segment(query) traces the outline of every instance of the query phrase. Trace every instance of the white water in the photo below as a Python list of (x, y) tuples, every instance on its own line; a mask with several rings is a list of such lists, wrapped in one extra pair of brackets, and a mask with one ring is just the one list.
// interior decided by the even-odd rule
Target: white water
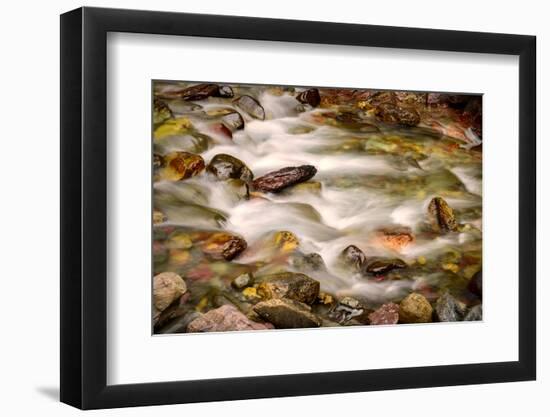
[[(322, 190), (319, 195), (303, 193), (290, 194), (284, 193), (246, 200), (236, 199), (230, 190), (207, 176), (198, 177), (186, 181), (186, 186), (194, 184), (204, 192), (195, 195), (194, 203), (212, 208), (225, 214), (227, 220), (222, 227), (247, 239), (249, 248), (260, 244), (268, 235), (281, 230), (292, 231), (300, 241), (300, 248), (304, 253), (319, 252), (329, 270), (310, 274), (321, 282), (322, 289), (340, 295), (354, 295), (380, 302), (401, 296), (425, 283), (433, 283), (438, 275), (418, 277), (414, 280), (375, 282), (347, 274), (339, 269), (337, 263), (338, 256), (345, 247), (352, 244), (362, 249), (367, 256), (380, 256), (398, 257), (411, 263), (419, 256), (437, 256), (450, 246), (462, 244), (470, 238), (464, 232), (428, 240), (418, 240), (398, 253), (380, 246), (373, 239), (373, 233), (376, 229), (393, 225), (408, 226), (415, 232), (420, 229), (426, 220), (427, 205), (434, 195), (428, 194), (421, 198), (392, 193), (367, 186), (343, 188), (332, 184), (336, 178), (348, 177), (356, 179), (366, 175), (406, 176), (424, 174), (419, 168), (412, 167), (396, 170), (387, 156), (375, 156), (353, 152), (326, 151), (327, 146), (338, 147), (339, 143), (351, 137), (368, 139), (368, 135), (330, 126), (320, 126), (309, 123), (311, 112), (299, 113), (295, 112), (296, 100), (288, 94), (279, 96), (263, 93), (259, 98), (266, 111), (266, 121), (253, 120), (246, 116), (246, 129), (234, 133), (232, 140), (213, 134), (215, 145), (201, 155), (207, 163), (215, 154), (226, 153), (238, 158), (248, 165), (256, 177), (284, 167), (308, 164), (316, 167), (318, 171), (313, 180), (322, 182)], [(481, 182), (471, 168), (458, 167), (451, 171), (463, 182), (470, 193), (481, 195)], [(451, 198), (446, 199), (455, 208), (469, 207), (480, 202), (471, 198)], [(178, 216), (175, 223), (198, 227), (205, 225), (193, 217)], [(252, 254), (245, 252), (237, 262), (246, 263), (261, 260), (261, 252)], [(161, 191), (179, 194), (179, 185), (159, 183), (156, 188)], [(197, 119), (192, 122), (200, 129), (208, 123)], [(442, 166), (438, 161), (428, 161), (427, 166)], [(307, 133), (292, 133), (299, 128)], [(204, 110), (216, 107), (211, 103)]]

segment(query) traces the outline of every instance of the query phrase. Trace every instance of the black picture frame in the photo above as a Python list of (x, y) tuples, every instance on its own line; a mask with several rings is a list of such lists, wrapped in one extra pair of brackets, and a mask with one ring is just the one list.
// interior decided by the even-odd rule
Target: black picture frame
[[(105, 408), (351, 392), (534, 380), (536, 376), (536, 55), (536, 38), (532, 36), (288, 20), (95, 8), (84, 7), (61, 15), (61, 356), (61, 401), (82, 409)], [(267, 376), (107, 386), (107, 252), (107, 182), (106, 41), (108, 32), (121, 32), (277, 41), (514, 55), (519, 56), (519, 282), (519, 361), (507, 362)]]

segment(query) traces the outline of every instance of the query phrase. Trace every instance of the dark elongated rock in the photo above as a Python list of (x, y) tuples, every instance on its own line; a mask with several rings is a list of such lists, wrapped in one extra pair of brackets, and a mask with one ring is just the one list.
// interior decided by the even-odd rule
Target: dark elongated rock
[(215, 96), (219, 94), (219, 89), (218, 85), (214, 84), (198, 84), (185, 89), (181, 92), (180, 97), (185, 100), (202, 100), (212, 96)]
[(380, 325), (397, 324), (399, 317), (399, 305), (392, 303), (386, 303), (373, 312), (368, 315), (370, 325)]
[(277, 171), (271, 172), (254, 180), (252, 184), (254, 189), (259, 191), (276, 193), (292, 185), (307, 181), (313, 177), (317, 173), (317, 169), (311, 165), (303, 165), (296, 167), (287, 167)]
[(244, 95), (237, 98), (233, 102), (236, 106), (248, 114), (252, 117), (261, 120), (265, 120), (265, 113), (264, 109), (258, 101), (254, 98), (248, 95)]
[(350, 245), (343, 250), (340, 256), (341, 261), (347, 266), (351, 267), (354, 271), (359, 272), (363, 270), (365, 266), (366, 260), (365, 254), (358, 247), (354, 245)]
[(386, 123), (393, 124), (397, 124), (405, 126), (416, 126), (420, 121), (420, 116), (415, 110), (406, 108), (400, 107), (392, 103), (381, 103), (377, 108), (375, 113), (377, 118)]
[(468, 290), (474, 294), (479, 295), (477, 296), (482, 297), (482, 271), (480, 270), (471, 278), (468, 284)]
[(469, 309), (463, 320), (466, 321), (481, 321), (482, 319), (482, 306), (483, 305), (479, 304)]
[(240, 113), (236, 112), (232, 112), (227, 114), (222, 117), (222, 122), (226, 127), (232, 131), (234, 131), (245, 128), (244, 127), (244, 121)]
[(434, 197), (431, 201), (428, 207), (428, 217), (433, 230), (440, 233), (444, 233), (457, 230), (457, 225), (453, 209), (452, 209), (442, 197)]
[(302, 103), (311, 105), (313, 107), (317, 107), (320, 103), (321, 99), (320, 97), (319, 90), (315, 88), (311, 89), (309, 89), (300, 93), (296, 96), (296, 99)]
[(307, 304), (312, 304), (318, 297), (320, 289), (320, 283), (306, 275), (299, 273), (286, 272), (269, 275), (261, 278), (262, 283), (258, 287), (257, 291), (260, 296), (265, 299), (286, 298), (301, 302)]
[(366, 268), (366, 272), (375, 275), (383, 275), (395, 269), (402, 269), (407, 267), (406, 263), (400, 259), (394, 258), (396, 259), (377, 259), (369, 262)]
[(443, 322), (454, 322), (462, 320), (464, 316), (466, 311), (466, 307), (464, 303), (462, 303), (457, 300), (447, 292), (446, 292), (437, 299), (435, 306), (435, 311), (438, 321)]
[(221, 180), (234, 179), (240, 179), (246, 182), (252, 181), (253, 175), (249, 168), (239, 159), (227, 154), (216, 154), (207, 166), (207, 171), (211, 173)]
[(302, 303), (288, 299), (270, 299), (272, 300), (263, 301), (256, 304), (253, 309), (261, 318), (271, 323), (277, 328), (281, 329), (290, 328), (308, 328), (321, 326), (321, 320), (311, 312), (308, 306)]

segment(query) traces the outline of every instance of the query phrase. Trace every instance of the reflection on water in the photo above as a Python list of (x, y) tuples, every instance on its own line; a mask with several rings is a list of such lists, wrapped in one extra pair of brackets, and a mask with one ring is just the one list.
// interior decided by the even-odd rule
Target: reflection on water
[[(172, 272), (155, 282), (154, 317), (156, 333), (379, 324), (480, 319), (482, 227), (480, 97), (325, 89), (304, 98), (303, 88), (231, 85), (231, 90), (213, 84), (189, 90), (192, 83), (155, 83), (154, 122), (155, 171), (154, 176), (154, 274)], [(295, 181), (271, 193), (264, 186), (275, 179), (269, 176), (282, 168), (312, 166), (316, 171), (312, 178), (300, 178), (308, 168), (278, 175), (278, 181)]]

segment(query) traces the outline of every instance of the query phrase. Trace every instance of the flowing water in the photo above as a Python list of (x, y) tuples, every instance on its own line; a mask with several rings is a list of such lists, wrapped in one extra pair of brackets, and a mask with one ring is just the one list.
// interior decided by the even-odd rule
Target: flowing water
[[(243, 237), (249, 247), (232, 261), (207, 261), (194, 248), (176, 248), (156, 258), (155, 273), (168, 270), (180, 273), (186, 280), (191, 297), (187, 302), (200, 312), (216, 306), (216, 296), (225, 295), (242, 309), (246, 309), (246, 299), (228, 285), (231, 279), (246, 271), (261, 274), (284, 270), (305, 272), (289, 261), (288, 253), (278, 256), (272, 237), (279, 231), (290, 231), (299, 241), (298, 251), (303, 254), (318, 253), (327, 267), (306, 272), (321, 283), (321, 290), (339, 299), (349, 295), (374, 308), (388, 301), (398, 301), (413, 291), (423, 292), (432, 302), (444, 288), (466, 303), (472, 300), (465, 287), (471, 276), (481, 268), (482, 190), (481, 152), (469, 149), (474, 144), (443, 135), (427, 126), (403, 127), (382, 124), (369, 114), (344, 105), (301, 108), (290, 90), (261, 87), (234, 87), (235, 94), (249, 94), (257, 98), (265, 110), (265, 120), (256, 120), (234, 106), (231, 100), (219, 98), (197, 101), (198, 107), (183, 106), (173, 117), (184, 117), (192, 123), (194, 133), (172, 136), (155, 142), (155, 151), (161, 153), (189, 149), (188, 143), (193, 140), (193, 151), (201, 155), (206, 164), (217, 154), (229, 154), (244, 162), (256, 178), (288, 166), (313, 165), (318, 171), (308, 183), (316, 185), (310, 188), (289, 189), (277, 194), (251, 192), (250, 198), (243, 198), (235, 189), (205, 173), (180, 181), (157, 180), (154, 185), (155, 205), (166, 217), (163, 223), (155, 226), (159, 245), (171, 230), (185, 231), (193, 243), (199, 233), (225, 231)], [(368, 257), (399, 258), (409, 266), (384, 277), (368, 277), (342, 267), (339, 254), (349, 245), (357, 245)], [(453, 209), (460, 227), (458, 232), (438, 234), (431, 230), (428, 221), (428, 205), (434, 196), (443, 197)], [(232, 133), (232, 138), (212, 127), (219, 117), (231, 110), (240, 111), (246, 126)], [(414, 239), (404, 244), (393, 244), (381, 238), (383, 231), (394, 228), (406, 230)], [(338, 117), (352, 112), (353, 117)], [(197, 136), (205, 142), (197, 145)]]

